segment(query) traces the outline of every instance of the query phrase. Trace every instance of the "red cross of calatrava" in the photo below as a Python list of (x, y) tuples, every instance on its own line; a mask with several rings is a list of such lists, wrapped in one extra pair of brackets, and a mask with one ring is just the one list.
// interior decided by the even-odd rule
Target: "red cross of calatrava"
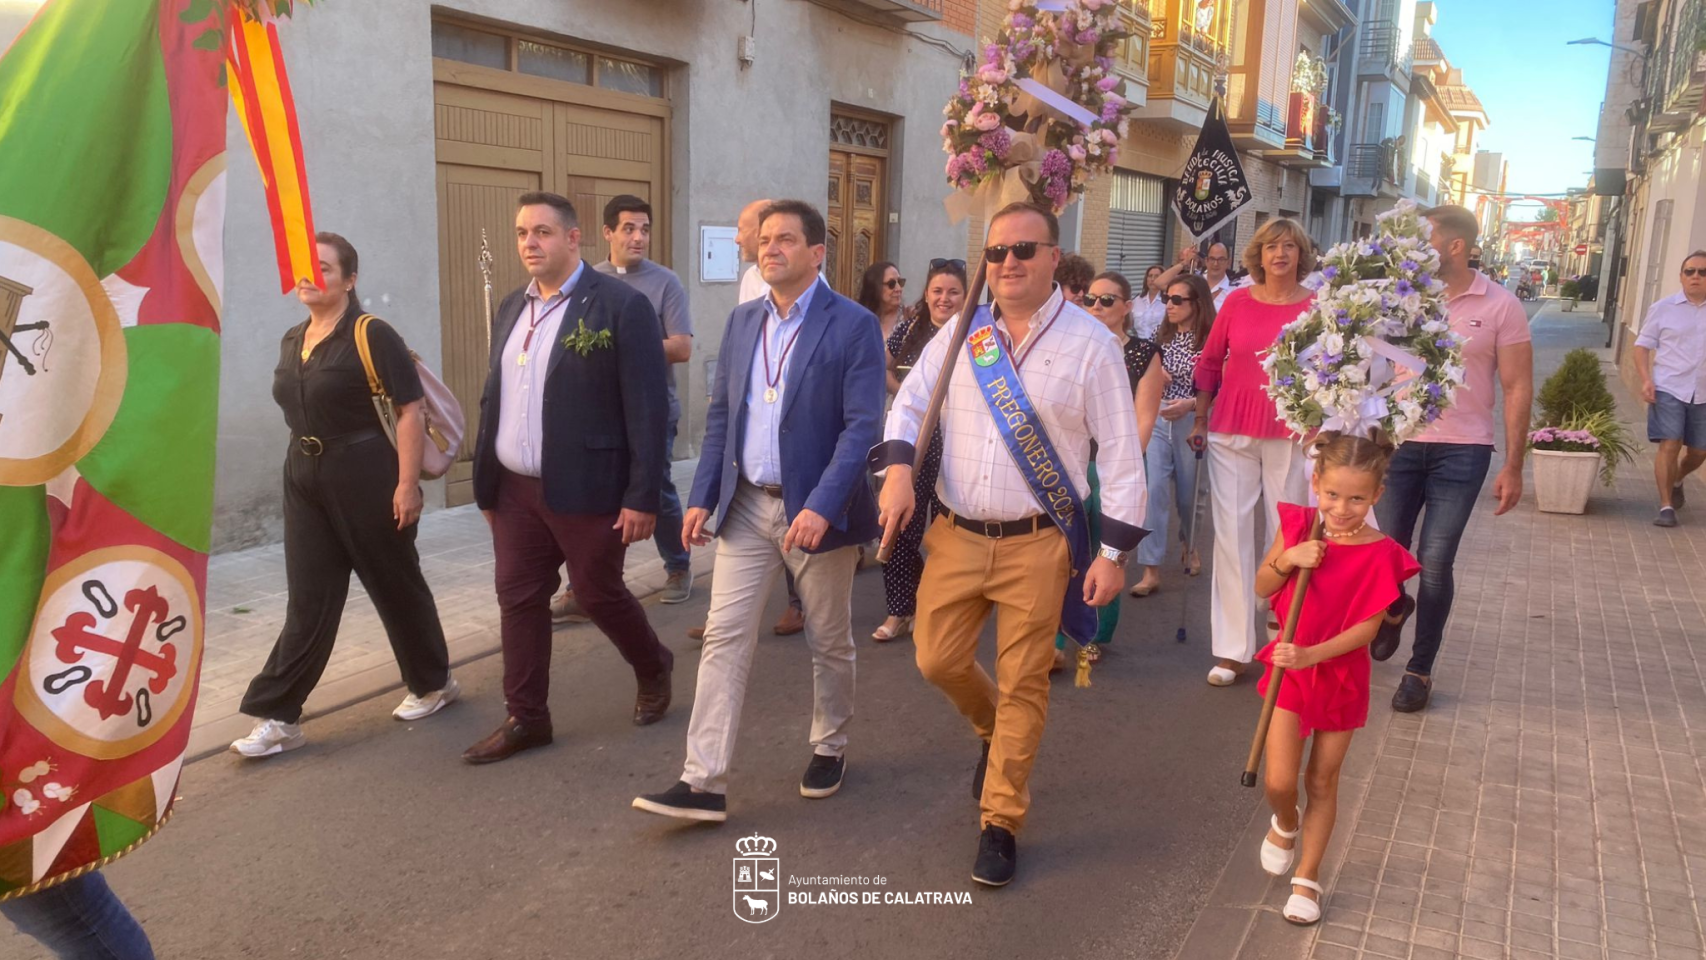
[(148, 689), (155, 695), (163, 694), (176, 672), (176, 651), (173, 644), (162, 643), (157, 653), (143, 649), (142, 642), (150, 627), (166, 621), (170, 604), (151, 586), (146, 589), (132, 589), (126, 593), (123, 605), (134, 614), (127, 633), (122, 642), (92, 631), (98, 620), (87, 612), (72, 613), (52, 634), (58, 642), (56, 653), (59, 660), (68, 664), (80, 662), (85, 652), (107, 654), (117, 662), (106, 682), (96, 680), (86, 685), (84, 695), (87, 703), (99, 712), (103, 719), (127, 714), (132, 710), (133, 698), (126, 690), (132, 668), (149, 672)]

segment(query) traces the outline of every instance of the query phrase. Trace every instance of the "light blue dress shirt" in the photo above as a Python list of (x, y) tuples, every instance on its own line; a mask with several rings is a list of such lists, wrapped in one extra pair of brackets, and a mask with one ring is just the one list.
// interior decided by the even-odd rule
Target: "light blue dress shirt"
[[(515, 474), (533, 477), (542, 476), (542, 408), (549, 357), (573, 305), (561, 302), (570, 299), (586, 267), (584, 259), (558, 293), (547, 300), (541, 299), (537, 280), (531, 281), (527, 289), (525, 306), (512, 328), (501, 357), (498, 431), (495, 440), (495, 452), (501, 465)], [(528, 332), (530, 321), (536, 316), (542, 318), (529, 343)], [(517, 363), (524, 345), (528, 343), (526, 364)], [(568, 321), (568, 329), (575, 330), (577, 318)]]
[[(821, 278), (809, 287), (792, 306), (785, 317), (778, 313), (773, 292), (765, 295), (762, 300), (767, 320), (761, 333), (760, 343), (755, 345), (749, 377), (746, 420), (741, 457), (742, 476), (755, 485), (779, 485), (781, 481), (779, 434), (788, 376), (787, 364), (795, 358), (791, 349), (784, 361), (782, 354), (801, 328), (817, 289), (822, 282)], [(776, 379), (776, 400), (766, 403), (765, 396), (769, 378)], [(765, 348), (767, 344), (769, 368), (766, 372)]]

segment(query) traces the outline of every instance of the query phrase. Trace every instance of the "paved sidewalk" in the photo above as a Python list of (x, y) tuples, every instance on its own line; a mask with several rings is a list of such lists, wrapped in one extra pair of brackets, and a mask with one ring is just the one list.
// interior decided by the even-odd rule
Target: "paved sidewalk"
[[(1385, 707), (1409, 648), (1377, 667), (1370, 725), (1354, 743), (1342, 790), (1339, 826), (1327, 861), (1324, 922), (1315, 931), (1292, 928), (1278, 915), (1289, 888), (1260, 874), (1255, 854), (1267, 813), (1261, 808), (1180, 956), (1352, 958), (1598, 958), (1698, 958), (1706, 954), (1701, 918), (1706, 902), (1706, 800), (1699, 757), (1706, 740), (1706, 682), (1693, 643), (1706, 638), (1701, 586), (1706, 583), (1706, 485), (1691, 481), (1689, 490), (1702, 505), (1683, 512), (1684, 527), (1667, 531), (1650, 525), (1656, 502), (1649, 450), (1621, 467), (1614, 489), (1597, 488), (1585, 516), (1541, 514), (1534, 507), (1531, 475), (1523, 503), (1503, 518), (1478, 508), (1459, 554), (1455, 611), (1437, 667), (1432, 705), (1423, 714), (1397, 715)], [(1601, 348), (1605, 329), (1590, 312), (1565, 313), (1549, 302), (1535, 321), (1537, 385), (1573, 347)], [(1624, 418), (1644, 436), (1644, 409), (1625, 392), (1606, 356), (1605, 369)]]
[[(248, 732), (253, 721), (238, 713), (238, 706), (250, 680), (263, 666), (283, 624), (286, 597), (283, 545), (274, 544), (212, 556), (208, 575), (206, 636), (199, 697), (188, 751), (192, 760), (224, 748), (231, 740)], [(432, 587), (454, 666), (496, 651), (499, 645), (490, 532), (478, 510), (471, 504), (430, 513), (421, 519), (418, 546), (425, 576)], [(401, 690), (401, 682), (384, 628), (359, 581), (354, 576), (336, 647), (321, 682), (307, 703), (307, 715), (321, 714), (390, 690)], [(626, 579), (631, 590), (643, 598), (660, 591), (665, 579), (663, 564), (652, 543), (635, 545), (626, 556)], [(697, 459), (674, 462), (673, 475), (678, 492), (689, 489)], [(711, 550), (694, 550), (693, 570), (697, 576), (710, 569)]]

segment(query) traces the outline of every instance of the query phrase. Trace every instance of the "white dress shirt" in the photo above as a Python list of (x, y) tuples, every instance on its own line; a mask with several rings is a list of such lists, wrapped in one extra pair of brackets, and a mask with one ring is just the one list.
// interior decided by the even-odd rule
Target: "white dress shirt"
[[(542, 300), (537, 279), (530, 282), (525, 293), (525, 304), (504, 345), (501, 362), (498, 432), (495, 439), (495, 451), (501, 465), (512, 472), (523, 476), (538, 477), (542, 475), (542, 407), (549, 358), (568, 314), (575, 307), (568, 303), (586, 267), (584, 259), (560, 290), (549, 298)], [(578, 326), (578, 317), (569, 323), (570, 330)], [(528, 355), (525, 364), (519, 362), (523, 351)]]
[(1234, 288), (1229, 275), (1223, 275), (1220, 281), (1210, 286), (1212, 298), (1217, 312), (1222, 306), (1226, 298)]
[[(821, 280), (806, 288), (784, 318), (779, 312), (773, 298), (768, 292), (762, 297), (766, 319), (753, 355), (748, 381), (747, 409), (741, 456), (742, 475), (754, 485), (781, 485), (779, 434), (788, 377), (787, 365), (795, 358), (792, 349)], [(764, 395), (773, 380), (776, 393), (774, 402), (767, 402)]]
[(744, 303), (761, 298), (769, 293), (770, 287), (763, 278), (757, 263), (749, 265), (742, 275), (739, 286), (738, 303)]
[[(1118, 340), (1101, 322), (1079, 307), (1065, 302), (1058, 287), (1033, 318), (1025, 341), (1013, 349), (1008, 343), (1006, 324), (997, 316), (997, 328), (1017, 367), (1020, 378), (1071, 483), (1082, 499), (1088, 494), (1087, 472), (1092, 440), (1096, 441), (1103, 517), (1139, 529), (1145, 516), (1146, 496), (1142, 457), (1130, 387)], [(1024, 519), (1043, 512), (1008, 450), (978, 386), (966, 349), (960, 350), (940, 419), (944, 455), (936, 491), (945, 505), (956, 513), (975, 520), (1004, 521)], [(885, 429), (885, 440), (915, 444), (951, 337), (950, 322), (930, 341), (894, 399)], [(1113, 545), (1130, 550), (1134, 543)]]
[(1653, 351), (1652, 374), (1655, 388), (1686, 403), (1706, 403), (1706, 304), (1696, 305), (1690, 302), (1684, 293), (1680, 292), (1652, 304), (1636, 339), (1636, 345)]
[(1166, 305), (1159, 295), (1152, 296), (1140, 295), (1133, 299), (1130, 310), (1131, 325), (1139, 338), (1153, 340), (1165, 317), (1165, 309)]

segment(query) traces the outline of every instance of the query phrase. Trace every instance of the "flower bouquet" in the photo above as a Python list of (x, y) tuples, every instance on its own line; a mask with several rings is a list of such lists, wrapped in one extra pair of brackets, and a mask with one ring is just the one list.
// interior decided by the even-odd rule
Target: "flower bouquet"
[(1464, 381), (1461, 338), (1451, 331), (1445, 309), (1445, 284), (1437, 278), (1440, 259), (1428, 242), (1431, 228), (1414, 203), (1406, 200), (1377, 220), (1378, 236), (1333, 246), (1326, 254), (1317, 297), (1298, 318), (1285, 326), (1262, 362), (1271, 379), (1266, 389), (1288, 427), (1300, 437), (1316, 431), (1350, 432), (1365, 436), (1378, 427), (1396, 444), (1405, 441), (1437, 420), (1451, 404), (1456, 390)]
[(999, 36), (984, 48), (978, 67), (962, 75), (957, 93), (943, 109), (947, 119), (941, 131), (947, 153), (946, 178), (957, 189), (948, 201), (950, 213), (961, 220), (981, 204), (991, 209), (1015, 200), (1031, 200), (1060, 213), (1095, 175), (1112, 171), (1133, 105), (1124, 97), (1124, 80), (1113, 71), (1113, 54), (1128, 35), (1120, 26), (1119, 5), (1113, 0), (1013, 0)]

